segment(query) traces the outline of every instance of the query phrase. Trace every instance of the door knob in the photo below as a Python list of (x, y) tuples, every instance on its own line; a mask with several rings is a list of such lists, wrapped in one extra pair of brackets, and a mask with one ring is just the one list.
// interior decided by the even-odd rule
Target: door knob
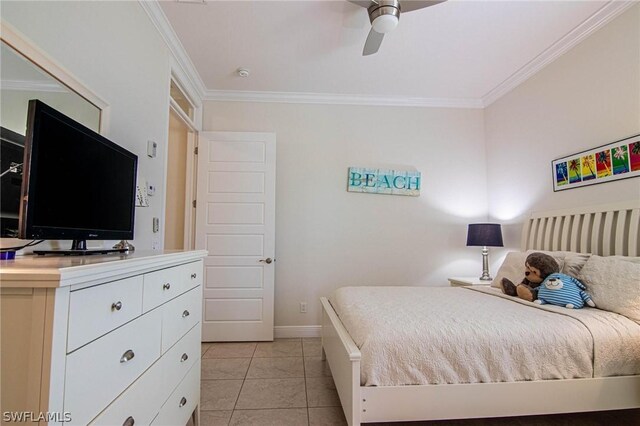
[(259, 262), (262, 262), (267, 264), (271, 264), (273, 261), (273, 259), (269, 258), (265, 258), (267, 259), (260, 259)]

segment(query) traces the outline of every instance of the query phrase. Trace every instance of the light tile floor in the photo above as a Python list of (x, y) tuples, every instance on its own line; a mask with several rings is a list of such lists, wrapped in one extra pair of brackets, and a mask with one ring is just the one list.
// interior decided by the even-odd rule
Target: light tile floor
[[(202, 343), (202, 356), (201, 426), (296, 426), (300, 425), (319, 426), (342, 426), (346, 423), (327, 362), (321, 360), (321, 346), (319, 337), (298, 339), (278, 339), (273, 342), (223, 343)], [(640, 410), (618, 411), (507, 418), (376, 424), (370, 426), (512, 426), (615, 426), (640, 425)]]
[(327, 363), (321, 360), (320, 338), (278, 339), (273, 342), (221, 343), (202, 343), (201, 426), (232, 425), (253, 426), (346, 425), (346, 423)]

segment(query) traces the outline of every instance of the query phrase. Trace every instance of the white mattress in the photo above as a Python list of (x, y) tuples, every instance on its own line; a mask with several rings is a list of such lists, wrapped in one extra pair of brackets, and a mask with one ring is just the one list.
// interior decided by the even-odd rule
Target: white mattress
[(330, 299), (331, 304), (361, 352), (361, 385), (372, 386), (493, 382), (577, 378), (640, 374), (640, 325), (620, 315), (592, 308), (574, 310), (548, 305), (541, 306), (503, 295), (497, 289), (460, 287), (345, 287), (337, 290)]

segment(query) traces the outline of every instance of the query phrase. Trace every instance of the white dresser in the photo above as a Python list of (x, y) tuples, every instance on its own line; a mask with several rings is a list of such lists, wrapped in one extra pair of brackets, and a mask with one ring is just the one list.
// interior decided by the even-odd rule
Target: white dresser
[(39, 419), (41, 424), (150, 425), (185, 425), (191, 417), (197, 423), (200, 392), (200, 356), (203, 262), (206, 251), (181, 252), (135, 252), (131, 254), (78, 257), (49, 257), (29, 256), (0, 263), (1, 389), (2, 425), (10, 421)]

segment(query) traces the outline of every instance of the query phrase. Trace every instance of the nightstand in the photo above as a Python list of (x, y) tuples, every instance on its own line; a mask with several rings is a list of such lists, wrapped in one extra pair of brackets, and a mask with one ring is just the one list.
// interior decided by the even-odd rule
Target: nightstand
[(479, 278), (467, 277), (451, 277), (453, 278), (448, 278), (450, 286), (455, 287), (463, 286), (480, 285), (490, 285), (492, 281), (486, 280), (480, 280)]

